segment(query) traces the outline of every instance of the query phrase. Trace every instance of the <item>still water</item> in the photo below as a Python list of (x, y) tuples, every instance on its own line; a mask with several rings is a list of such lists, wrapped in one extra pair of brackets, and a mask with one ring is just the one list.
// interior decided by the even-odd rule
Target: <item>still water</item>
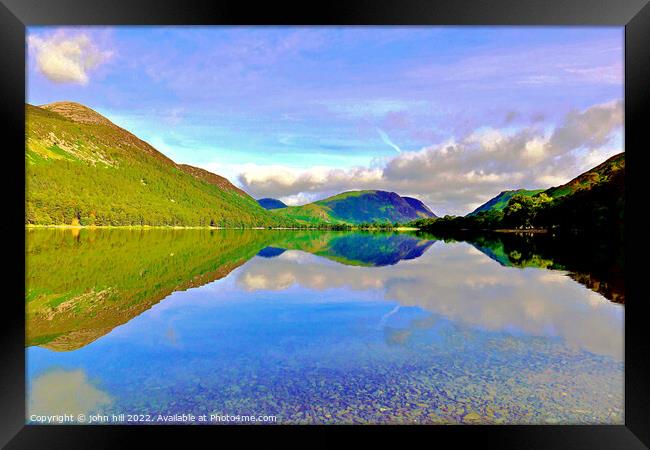
[(498, 239), (479, 243), (443, 241), (429, 235), (396, 233), (253, 230), (27, 230), (27, 422), (67, 413), (83, 424), (93, 413), (105, 416), (111, 422), (182, 423), (218, 417), (236, 422), (249, 415), (276, 423), (506, 423), (623, 424), (623, 351), (624, 307), (608, 289), (607, 298), (588, 275), (549, 269), (558, 265), (536, 255), (518, 265), (522, 252), (509, 249)]

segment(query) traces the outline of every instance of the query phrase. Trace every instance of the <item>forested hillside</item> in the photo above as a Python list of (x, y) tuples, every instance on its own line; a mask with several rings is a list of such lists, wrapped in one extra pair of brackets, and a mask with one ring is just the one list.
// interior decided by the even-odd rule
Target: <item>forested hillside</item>
[(26, 224), (51, 225), (61, 224), (111, 226), (140, 225), (163, 226), (208, 226), (239, 227), (292, 225), (293, 221), (266, 211), (251, 197), (224, 178), (201, 169), (177, 164), (148, 144), (89, 108), (75, 103), (62, 102), (38, 107), (26, 105)]
[(468, 215), (474, 215), (482, 212), (486, 212), (491, 210), (502, 211), (507, 205), (511, 198), (517, 195), (528, 197), (531, 197), (540, 193), (543, 192), (543, 189), (533, 190), (520, 189), (516, 190), (511, 190), (503, 191), (498, 195), (477, 208)]
[(492, 208), (462, 217), (447, 216), (440, 219), (423, 219), (414, 221), (410, 225), (432, 231), (482, 230), (503, 228), (524, 230), (531, 229), (545, 229), (565, 233), (573, 233), (577, 232), (609, 239), (621, 239), (623, 235), (625, 196), (625, 154), (620, 153), (563, 185), (551, 188), (533, 195), (513, 195), (502, 209)]

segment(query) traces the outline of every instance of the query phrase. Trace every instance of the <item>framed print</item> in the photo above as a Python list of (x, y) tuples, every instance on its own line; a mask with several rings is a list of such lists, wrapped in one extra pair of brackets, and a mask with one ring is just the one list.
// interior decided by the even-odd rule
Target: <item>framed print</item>
[(646, 448), (648, 444), (648, 337), (644, 330), (644, 293), (631, 258), (642, 252), (640, 187), (645, 135), (641, 117), (648, 109), (650, 7), (642, 0), (598, 2), (365, 2), (325, 3), (309, 9), (280, 3), (255, 6), (231, 2), (102, 2), (2, 0), (3, 114), (9, 156), (6, 220), (14, 247), (5, 315), (2, 442), (8, 448), (113, 448), (141, 434), (167, 443), (200, 435), (248, 437), (319, 433), (326, 439), (344, 432), (382, 438), (416, 435), (503, 448)]

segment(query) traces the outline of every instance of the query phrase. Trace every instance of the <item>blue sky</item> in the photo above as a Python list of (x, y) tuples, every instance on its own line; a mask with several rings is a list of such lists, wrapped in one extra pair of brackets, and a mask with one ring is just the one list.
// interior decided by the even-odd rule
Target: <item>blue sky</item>
[(61, 100), (75, 101), (91, 107), (148, 142), (178, 162), (199, 166), (227, 177), (257, 198), (270, 195), (298, 205), (342, 190), (379, 188), (421, 198), (437, 213), (463, 214), (505, 189), (547, 187), (564, 182), (622, 149), (623, 27), (89, 27), (29, 27), (28, 36), (27, 102), (38, 105)]

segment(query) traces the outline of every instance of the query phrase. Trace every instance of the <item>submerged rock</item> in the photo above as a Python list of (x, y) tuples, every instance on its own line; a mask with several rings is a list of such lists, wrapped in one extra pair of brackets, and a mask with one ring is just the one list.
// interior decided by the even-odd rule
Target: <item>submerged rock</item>
[(466, 422), (474, 422), (481, 421), (482, 419), (482, 417), (478, 414), (477, 413), (472, 411), (473, 412), (470, 412), (463, 417), (463, 421)]

